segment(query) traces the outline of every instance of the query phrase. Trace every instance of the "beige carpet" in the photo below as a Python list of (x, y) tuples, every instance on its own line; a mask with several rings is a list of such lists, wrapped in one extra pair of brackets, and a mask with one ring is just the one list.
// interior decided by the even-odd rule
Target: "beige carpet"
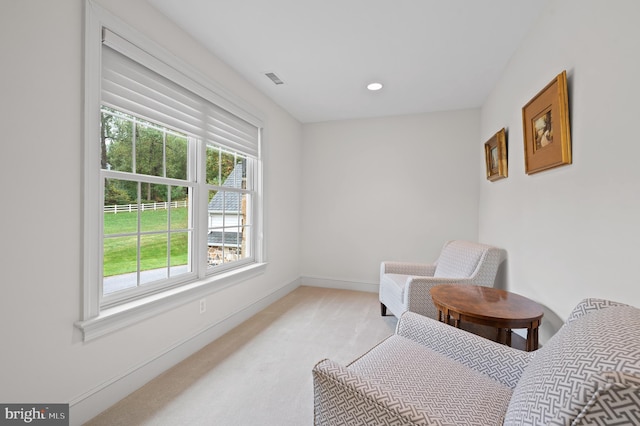
[(178, 365), (166, 372), (87, 423), (87, 425), (157, 425), (178, 426), (182, 425), (295, 426), (311, 425), (313, 421), (313, 392), (311, 371), (316, 362), (326, 358), (345, 364), (351, 361), (394, 332), (397, 321), (393, 316), (381, 317), (377, 294), (302, 286)]

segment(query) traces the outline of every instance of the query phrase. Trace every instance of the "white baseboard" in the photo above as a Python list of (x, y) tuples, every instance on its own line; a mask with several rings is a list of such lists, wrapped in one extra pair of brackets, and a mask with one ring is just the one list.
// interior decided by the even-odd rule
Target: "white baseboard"
[(349, 290), (377, 293), (379, 292), (379, 283), (364, 282), (340, 280), (323, 277), (302, 276), (300, 279), (302, 285), (314, 287), (319, 287)]
[(302, 281), (298, 278), (263, 298), (243, 308), (237, 312), (222, 320), (167, 348), (157, 355), (79, 396), (70, 401), (70, 425), (81, 425), (105, 410), (165, 371), (169, 369), (242, 323), (300, 286)]

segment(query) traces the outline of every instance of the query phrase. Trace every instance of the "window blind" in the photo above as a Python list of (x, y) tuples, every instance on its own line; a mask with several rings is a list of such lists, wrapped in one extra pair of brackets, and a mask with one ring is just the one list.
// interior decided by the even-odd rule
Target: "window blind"
[(189, 133), (206, 141), (257, 158), (259, 150), (259, 127), (206, 99), (211, 97), (207, 89), (175, 69), (110, 31), (104, 27), (103, 31), (101, 99), (103, 104)]

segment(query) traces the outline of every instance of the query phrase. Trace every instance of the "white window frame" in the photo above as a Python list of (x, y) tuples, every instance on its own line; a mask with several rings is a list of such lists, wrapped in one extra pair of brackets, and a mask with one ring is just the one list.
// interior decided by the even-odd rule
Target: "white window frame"
[[(107, 28), (174, 69), (175, 73), (164, 76), (192, 90), (196, 87), (199, 95), (259, 128), (264, 128), (261, 113), (224, 89), (199, 72), (97, 5), (91, 0), (87, 0), (85, 11), (85, 92), (84, 119), (84, 242), (82, 315), (76, 326), (82, 330), (84, 339), (88, 341), (220, 290), (247, 280), (264, 272), (266, 265), (266, 254), (264, 238), (263, 183), (262, 178), (263, 160), (260, 146), (254, 174), (255, 185), (251, 208), (253, 232), (252, 249), (253, 262), (238, 262), (239, 266), (216, 268), (212, 275), (206, 265), (206, 250), (200, 250), (194, 270), (195, 279), (153, 294), (107, 307), (101, 306), (102, 290), (102, 203), (100, 152), (99, 136), (100, 132), (102, 29)], [(208, 220), (206, 205), (202, 206), (202, 198), (193, 200), (194, 219), (196, 223), (193, 240), (195, 245), (206, 246), (206, 232)], [(210, 187), (204, 183), (202, 167), (197, 167), (198, 179), (203, 191)], [(206, 147), (204, 142), (198, 145), (199, 154), (204, 155)]]

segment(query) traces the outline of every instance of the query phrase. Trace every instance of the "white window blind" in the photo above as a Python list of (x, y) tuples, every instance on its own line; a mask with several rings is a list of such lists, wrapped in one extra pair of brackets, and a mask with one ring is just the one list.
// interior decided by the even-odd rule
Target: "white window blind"
[(210, 98), (208, 90), (161, 61), (105, 28), (103, 30), (101, 99), (103, 104), (190, 133), (208, 142), (257, 158), (259, 153), (259, 128), (235, 114), (215, 104)]

